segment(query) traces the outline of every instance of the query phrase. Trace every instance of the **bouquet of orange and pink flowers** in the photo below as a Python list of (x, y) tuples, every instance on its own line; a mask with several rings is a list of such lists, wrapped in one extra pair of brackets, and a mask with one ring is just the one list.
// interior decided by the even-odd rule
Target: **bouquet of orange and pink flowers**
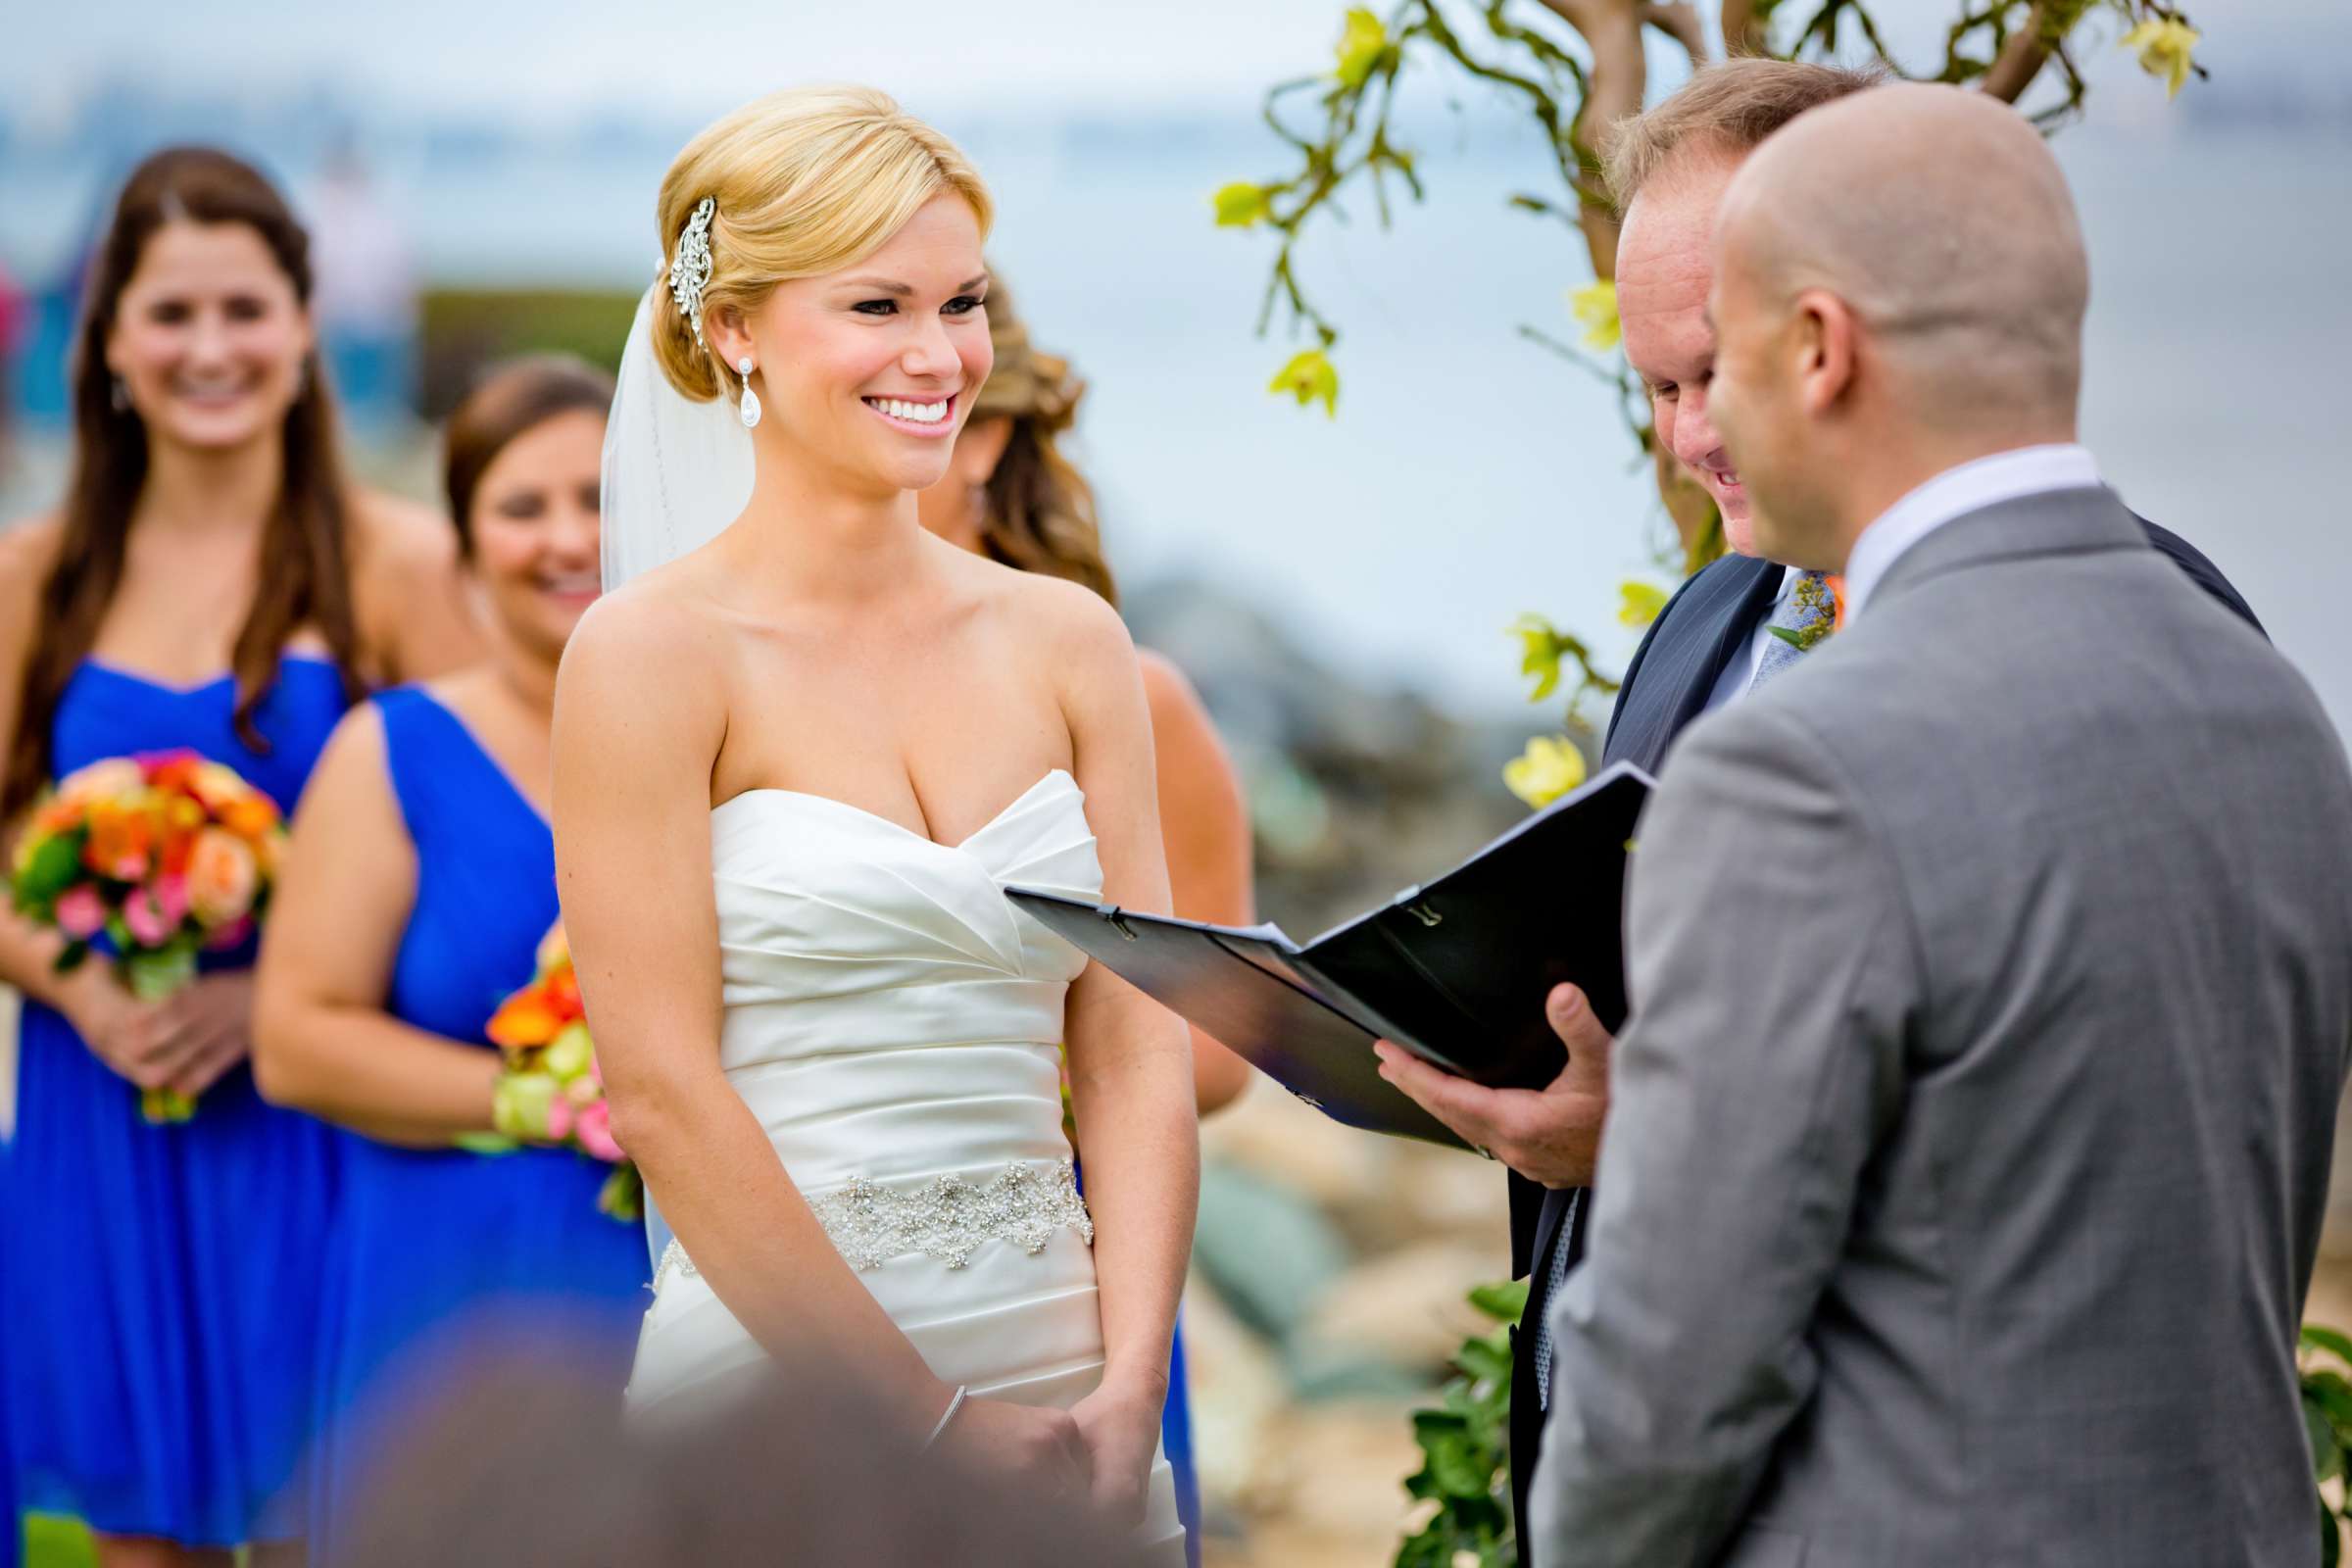
[[(162, 1000), (196, 978), (198, 952), (230, 949), (250, 936), (267, 907), (285, 837), (277, 805), (229, 767), (184, 750), (98, 760), (65, 777), (36, 802), (16, 847), (11, 878), (14, 907), (68, 939), (56, 966), (66, 972), (104, 950), (125, 987), (142, 1000)], [(142, 1092), (141, 1112), (151, 1123), (185, 1121), (196, 1109), (192, 1098), (160, 1088)]]
[(525, 1143), (572, 1148), (613, 1167), (599, 1195), (598, 1209), (618, 1221), (635, 1222), (642, 1214), (643, 1187), (639, 1174), (612, 1134), (609, 1112), (567, 943), (560, 923), (541, 944), (532, 982), (510, 996), (490, 1021), (486, 1031), (505, 1055), (504, 1068), (494, 1091), (494, 1126), (507, 1138)]

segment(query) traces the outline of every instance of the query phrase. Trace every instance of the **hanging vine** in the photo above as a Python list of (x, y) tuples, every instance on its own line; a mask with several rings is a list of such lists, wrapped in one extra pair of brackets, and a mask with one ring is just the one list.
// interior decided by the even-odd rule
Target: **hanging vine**
[[(1365, 195), (1384, 228), (1426, 194), (1423, 174), (1396, 125), (1399, 84), (1415, 74), (1479, 84), (1525, 115), (1540, 137), (1530, 187), (1507, 192), (1509, 207), (1561, 226), (1591, 281), (1570, 296), (1583, 334), (1573, 343), (1529, 323), (1518, 334), (1613, 389), (1638, 463), (1650, 466), (1672, 537), (1658, 552), (1663, 570), (1689, 573), (1723, 552), (1721, 524), (1710, 497), (1657, 441), (1644, 390), (1619, 354), (1614, 280), (1619, 220), (1600, 174), (1600, 132), (1643, 105), (1649, 84), (1644, 40), (1653, 31), (1671, 40), (1694, 66), (1733, 53), (1846, 63), (1863, 53), (1902, 79), (1953, 83), (2017, 103), (2040, 82), (2050, 87), (2025, 110), (2046, 133), (2079, 117), (2087, 92), (2078, 54), (2102, 19), (2172, 92), (2204, 72), (2192, 57), (2199, 35), (2170, 0), (1964, 0), (1942, 38), (1941, 59), (1916, 64), (1895, 57), (1865, 0), (1721, 0), (1712, 27), (1694, 0), (1399, 0), (1385, 17), (1361, 6), (1346, 11), (1331, 68), (1275, 84), (1265, 96), (1261, 118), (1285, 153), (1283, 172), (1223, 186), (1211, 197), (1218, 224), (1269, 232), (1275, 241), (1255, 328), (1312, 338), (1278, 369), (1268, 389), (1338, 416), (1342, 326), (1317, 300), (1298, 259), (1301, 239), (1324, 222), (1345, 220), (1348, 199)], [(1618, 681), (1599, 666), (1589, 642), (1533, 613), (1514, 626), (1538, 702), (1566, 687), (1565, 728), (1588, 734), (1587, 702), (1613, 697)], [(1582, 757), (1572, 741), (1553, 738), (1516, 764), (1509, 782), (1532, 803), (1582, 778), (1556, 749)], [(1655, 584), (1628, 584), (1620, 619), (1642, 625), (1664, 600)]]

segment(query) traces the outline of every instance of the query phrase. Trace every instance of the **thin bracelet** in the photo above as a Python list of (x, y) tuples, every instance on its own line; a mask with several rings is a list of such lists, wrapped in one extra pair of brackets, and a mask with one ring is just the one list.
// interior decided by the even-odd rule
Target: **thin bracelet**
[(965, 1401), (968, 1394), (968, 1386), (958, 1385), (949, 1404), (918, 1451), (926, 1451), (935, 1445)]

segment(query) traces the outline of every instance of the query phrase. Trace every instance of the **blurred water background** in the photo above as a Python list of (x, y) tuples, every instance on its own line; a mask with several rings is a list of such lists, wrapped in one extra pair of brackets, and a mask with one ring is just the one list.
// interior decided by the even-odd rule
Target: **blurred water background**
[[(1251, 338), (1267, 252), (1263, 236), (1213, 229), (1205, 197), (1217, 184), (1284, 167), (1256, 113), (1259, 87), (1323, 63), (1338, 8), (1319, 0), (1193, 8), (1188, 20), (1033, 0), (993, 9), (983, 57), (967, 77), (950, 7), (913, 5), (878, 36), (808, 19), (836, 48), (796, 49), (794, 7), (700, 7), (678, 49), (704, 55), (728, 39), (725, 87), (681, 87), (675, 63), (631, 76), (632, 50), (667, 51), (642, 15), (526, 5), (477, 28), (478, 51), (446, 34), (462, 7), (411, 7), (399, 27), (342, 18), (297, 23), (272, 7), (107, 8), (109, 48), (0, 72), (26, 78), (0, 108), (0, 265), (48, 306), (19, 360), (35, 438), (0, 492), (13, 513), (54, 492), (39, 416), (57, 407), (67, 277), (120, 172), (160, 141), (207, 137), (251, 153), (315, 202), (339, 153), (366, 172), (372, 209), (427, 289), (637, 289), (650, 274), (652, 192), (669, 157), (698, 124), (759, 87), (833, 75), (868, 74), (963, 140), (990, 177), (1002, 206), (993, 254), (1045, 342), (1068, 351), (1095, 386), (1080, 428), (1087, 465), (1102, 488), (1116, 564), (1133, 579), (1188, 573), (1269, 605), (1305, 644), (1351, 669), (1424, 690), (1456, 711), (1508, 713), (1518, 691), (1504, 626), (1524, 609), (1609, 636), (1617, 581), (1649, 565), (1653, 509), (1604, 388), (1515, 335), (1521, 321), (1569, 335), (1563, 290), (1585, 281), (1578, 246), (1554, 223), (1505, 209), (1510, 190), (1544, 187), (1537, 143), (1495, 99), (1455, 86), (1414, 94), (1408, 118), (1432, 194), (1385, 234), (1368, 203), (1307, 249), (1304, 274), (1345, 331), (1341, 418), (1276, 405), (1262, 385), (1287, 349)], [(2118, 49), (2094, 55), (2091, 117), (2057, 141), (2082, 205), (2096, 272), (2085, 425), (2107, 472), (2134, 507), (2191, 537), (2229, 571), (2352, 728), (2352, 621), (2338, 612), (2352, 558), (2336, 541), (2334, 464), (2343, 417), (2328, 373), (2352, 357), (2341, 259), (2352, 242), (2352, 92), (2337, 67), (2352, 46), (2352, 15), (2329, 0), (2199, 7), (2215, 76), (2170, 104)], [(1885, 6), (1895, 25), (1935, 23), (1944, 6)]]
[[(13, 451), (0, 471), (0, 516), (48, 504), (64, 470), (62, 363), (79, 259), (122, 172), (160, 143), (211, 139), (259, 160), (298, 194), (344, 264), (336, 360), (368, 475), (429, 496), (433, 415), (483, 351), (556, 343), (612, 356), (654, 262), (653, 191), (672, 153), (699, 124), (761, 89), (813, 79), (872, 79), (958, 137), (986, 171), (1001, 206), (992, 254), (1042, 344), (1069, 354), (1092, 385), (1077, 439), (1141, 632), (1189, 666), (1244, 759), (1257, 818), (1264, 906), (1300, 935), (1467, 851), (1515, 814), (1494, 768), (1550, 712), (1526, 707), (1508, 623), (1531, 609), (1592, 636), (1614, 667), (1638, 635), (1615, 622), (1619, 582), (1660, 570), (1665, 525), (1606, 388), (1518, 336), (1520, 323), (1572, 336), (1564, 293), (1590, 278), (1573, 235), (1504, 205), (1510, 191), (1547, 189), (1544, 154), (1504, 104), (1451, 80), (1413, 93), (1403, 120), (1431, 192), (1385, 233), (1367, 202), (1305, 248), (1302, 275), (1344, 331), (1338, 419), (1270, 399), (1264, 384), (1291, 347), (1251, 336), (1269, 253), (1265, 237), (1211, 227), (1209, 191), (1287, 167), (1256, 113), (1266, 84), (1324, 68), (1342, 8), (1333, 0), (1205, 0), (1178, 11), (1055, 0), (858, 8), (716, 1), (688, 10), (426, 1), (361, 15), (245, 2), (187, 9), (138, 1), (8, 22), (17, 47), (0, 55), (0, 267), (27, 300), (15, 334)], [(2193, 8), (2213, 75), (2173, 102), (2111, 42), (2091, 53), (2091, 114), (2056, 143), (2082, 205), (2094, 267), (2085, 436), (2126, 500), (2215, 558), (2352, 733), (2352, 554), (2339, 514), (2352, 238), (2352, 14), (2336, 0), (2209, 0)], [(1217, 1561), (1372, 1562), (1395, 1537), (1412, 1453), (1400, 1412), (1467, 1329), (1460, 1290), (1504, 1270), (1500, 1180), (1476, 1161), (1355, 1139), (1262, 1092), (1206, 1130), (1211, 1154), (1191, 1326)], [(1939, 35), (1951, 6), (1891, 0), (1880, 8), (1898, 52)], [(1658, 49), (1653, 99), (1683, 69)]]

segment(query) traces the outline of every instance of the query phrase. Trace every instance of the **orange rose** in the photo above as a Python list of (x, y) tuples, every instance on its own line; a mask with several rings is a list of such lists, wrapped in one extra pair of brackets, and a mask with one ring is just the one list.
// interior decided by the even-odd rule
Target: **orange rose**
[(124, 810), (112, 803), (93, 804), (89, 819), (89, 836), (83, 851), (84, 863), (104, 875), (123, 882), (143, 879), (149, 868), (149, 856), (155, 837), (149, 813), (135, 809)]
[(558, 1015), (537, 987), (533, 986), (516, 992), (502, 1004), (488, 1024), (486, 1032), (494, 1044), (511, 1049), (520, 1049), (544, 1046), (562, 1030), (565, 1021)]
[(274, 803), (266, 796), (255, 793), (249, 794), (220, 808), (218, 814), (220, 825), (250, 841), (257, 839), (278, 824), (279, 814)]
[(206, 828), (196, 835), (188, 858), (186, 876), (190, 909), (206, 928), (224, 926), (251, 912), (259, 885), (259, 865), (249, 846), (235, 835), (216, 828)]

